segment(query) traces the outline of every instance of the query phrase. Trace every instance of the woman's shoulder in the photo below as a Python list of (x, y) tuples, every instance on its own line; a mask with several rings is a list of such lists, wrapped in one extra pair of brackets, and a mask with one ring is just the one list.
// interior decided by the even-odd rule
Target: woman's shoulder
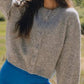
[(78, 11), (73, 7), (66, 8), (58, 7), (55, 11), (54, 9), (54, 13), (55, 13), (62, 16), (66, 18), (69, 17), (75, 17), (73, 16), (78, 17), (79, 16)]
[(72, 17), (75, 18), (73, 17), (79, 18), (79, 16), (78, 11), (74, 8), (65, 8), (65, 13), (67, 17)]
[(76, 14), (77, 16), (78, 12), (75, 8), (66, 8), (65, 12), (68, 14)]
[(59, 13), (58, 13), (62, 18), (63, 16), (66, 22), (67, 19), (71, 20), (75, 19), (79, 19), (79, 13), (78, 12), (74, 7), (66, 8), (59, 7)]

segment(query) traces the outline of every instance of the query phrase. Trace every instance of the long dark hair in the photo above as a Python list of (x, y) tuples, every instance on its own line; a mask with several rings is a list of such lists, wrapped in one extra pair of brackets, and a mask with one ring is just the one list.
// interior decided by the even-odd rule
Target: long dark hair
[[(16, 22), (15, 29), (15, 33), (18, 29), (18, 32), (19, 30), (18, 37), (28, 37), (29, 39), (30, 35), (30, 32), (32, 28), (33, 24), (34, 15), (37, 14), (38, 14), (39, 7), (40, 9), (43, 5), (44, 7), (44, 0), (33, 0), (30, 2), (28, 1), (27, 0), (25, 5), (26, 9), (24, 13), (17, 23)], [(56, 3), (61, 7), (72, 7), (72, 1), (70, 0), (56, 0)]]

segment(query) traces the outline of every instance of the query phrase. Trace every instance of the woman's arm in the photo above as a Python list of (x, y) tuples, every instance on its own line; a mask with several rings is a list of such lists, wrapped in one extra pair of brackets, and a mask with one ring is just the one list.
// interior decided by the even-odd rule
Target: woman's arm
[(81, 26), (80, 24), (78, 12), (74, 10), (75, 11), (70, 10), (68, 13), (69, 19), (68, 17), (67, 25), (68, 23), (67, 28), (66, 35), (64, 43), (61, 54), (56, 65), (56, 72), (57, 84), (79, 84), (80, 78), (80, 65), (81, 49)]
[(13, 6), (17, 7), (21, 7), (25, 5), (26, 3), (26, 1), (33, 1), (31, 0), (7, 0), (3, 1), (5, 0), (0, 0), (0, 11), (2, 12), (6, 19), (8, 19), (8, 18), (10, 14), (9, 13), (11, 9)]
[(1, 11), (7, 20), (8, 16), (11, 5), (12, 0), (0, 0), (0, 11)]

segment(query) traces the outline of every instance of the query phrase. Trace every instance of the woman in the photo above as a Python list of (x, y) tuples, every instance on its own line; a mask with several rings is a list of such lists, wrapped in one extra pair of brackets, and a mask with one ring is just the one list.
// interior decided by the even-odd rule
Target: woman
[(0, 0), (0, 8), (5, 17), (7, 21), (6, 34), (6, 50), (7, 48), (6, 54), (7, 58), (1, 69), (0, 74), (0, 84), (50, 84), (49, 79), (51, 79), (54, 75), (56, 71), (57, 84), (78, 84), (80, 79), (80, 54), (81, 32), (81, 27), (78, 13), (74, 7), (72, 5), (72, 1), (70, 0), (34, 0), (30, 1), (20, 0), (5, 0), (7, 1)]

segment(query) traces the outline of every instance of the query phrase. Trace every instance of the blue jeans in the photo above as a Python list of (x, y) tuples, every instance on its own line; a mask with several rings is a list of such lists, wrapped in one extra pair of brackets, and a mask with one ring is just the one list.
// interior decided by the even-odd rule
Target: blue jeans
[(15, 66), (9, 62), (8, 62), (7, 58), (3, 65), (0, 72), (0, 84), (50, 84), (49, 79), (45, 78), (46, 77), (39, 76), (35, 74), (32, 74), (21, 69)]

